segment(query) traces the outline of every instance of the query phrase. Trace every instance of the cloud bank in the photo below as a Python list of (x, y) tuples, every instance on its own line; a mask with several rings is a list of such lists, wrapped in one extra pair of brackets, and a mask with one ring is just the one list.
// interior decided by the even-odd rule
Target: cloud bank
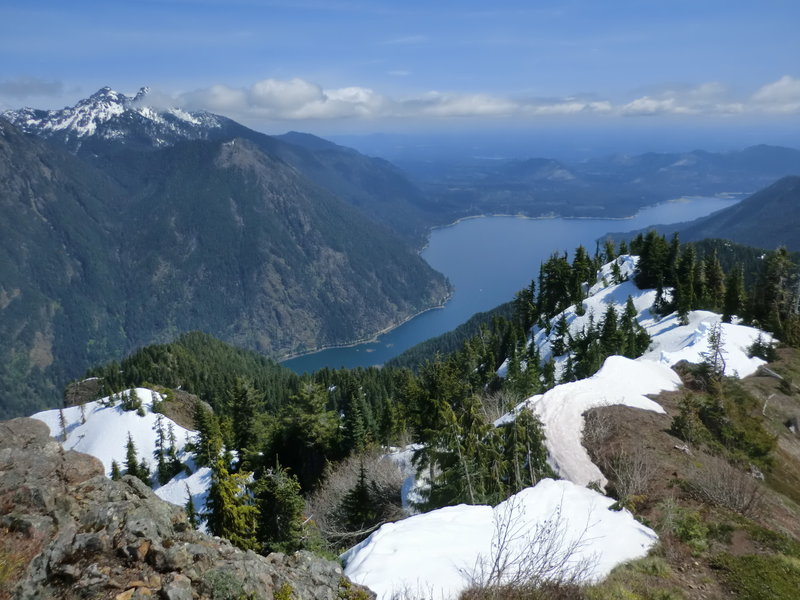
[(237, 88), (219, 84), (181, 94), (174, 99), (180, 106), (192, 110), (207, 110), (249, 120), (296, 120), (440, 118), (525, 118), (567, 116), (590, 114), (629, 117), (650, 117), (664, 115), (704, 115), (725, 116), (749, 114), (800, 114), (800, 79), (787, 75), (774, 82), (763, 85), (748, 96), (738, 97), (725, 85), (715, 82), (705, 83), (697, 86), (665, 88), (621, 102), (594, 98), (571, 97), (550, 99), (509, 97), (483, 93), (452, 93), (433, 91), (406, 98), (393, 98), (366, 87), (355, 86), (336, 88), (326, 88), (301, 78), (285, 80), (265, 79), (246, 87)]

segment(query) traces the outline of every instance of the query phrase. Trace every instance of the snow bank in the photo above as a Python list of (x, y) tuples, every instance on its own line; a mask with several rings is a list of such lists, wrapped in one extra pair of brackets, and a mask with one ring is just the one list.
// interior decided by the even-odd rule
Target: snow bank
[(584, 423), (583, 413), (593, 408), (614, 405), (623, 405), (663, 413), (663, 408), (657, 403), (647, 398), (645, 394), (656, 394), (664, 390), (675, 390), (680, 384), (680, 378), (668, 366), (650, 361), (636, 361), (620, 356), (612, 356), (607, 358), (602, 368), (592, 377), (574, 382), (558, 385), (544, 394), (535, 396), (523, 403), (513, 412), (497, 420), (497, 425), (514, 418), (514, 414), (525, 406), (529, 406), (542, 421), (550, 463), (559, 476), (580, 485), (596, 482), (603, 486), (607, 481), (600, 470), (591, 460), (581, 442)]
[(563, 548), (574, 542), (577, 546), (572, 556), (572, 563), (585, 562), (588, 567), (582, 578), (585, 582), (603, 579), (616, 565), (645, 555), (658, 538), (653, 531), (639, 523), (626, 511), (615, 512), (607, 509), (614, 501), (588, 489), (567, 482), (546, 479), (514, 496), (496, 507), (462, 505), (440, 509), (383, 526), (368, 538), (342, 555), (346, 576), (376, 592), (380, 600), (388, 600), (396, 594), (444, 600), (454, 598), (469, 585), (470, 575), (476, 572), (476, 566), (490, 562), (498, 525), (506, 522), (515, 533), (508, 544), (509, 556), (528, 553), (528, 548), (536, 548), (531, 538), (552, 525), (564, 540)]
[(729, 376), (744, 377), (754, 374), (759, 366), (767, 362), (759, 358), (748, 356), (747, 351), (761, 334), (765, 341), (772, 341), (771, 336), (755, 328), (736, 324), (722, 323), (720, 315), (706, 311), (691, 311), (688, 316), (689, 323), (681, 326), (678, 317), (674, 313), (656, 321), (642, 323), (652, 338), (651, 348), (638, 360), (659, 362), (671, 366), (683, 360), (693, 363), (703, 362), (702, 354), (709, 351), (709, 334), (714, 324), (721, 323), (721, 334), (726, 364), (725, 374)]
[[(146, 388), (136, 388), (135, 392), (142, 403), (143, 417), (135, 411), (124, 411), (119, 404), (107, 407), (108, 398), (83, 404), (84, 424), (79, 405), (63, 409), (67, 438), (62, 441), (62, 428), (60, 422), (59, 410), (50, 410), (37, 413), (31, 417), (47, 423), (53, 437), (62, 442), (65, 449), (74, 450), (95, 456), (103, 463), (107, 476), (111, 474), (112, 460), (124, 469), (128, 433), (132, 437), (140, 461), (143, 457), (153, 469), (157, 436), (156, 425), (159, 415), (162, 420), (162, 427), (166, 436), (170, 423), (173, 428), (179, 458), (185, 459), (184, 448), (192, 433), (165, 416), (153, 413), (151, 409), (153, 394), (161, 400), (161, 395)], [(181, 473), (169, 483), (156, 490), (156, 494), (174, 504), (185, 505), (187, 498), (184, 483), (188, 483), (197, 509), (203, 508), (209, 482), (208, 474), (201, 470), (190, 476)]]

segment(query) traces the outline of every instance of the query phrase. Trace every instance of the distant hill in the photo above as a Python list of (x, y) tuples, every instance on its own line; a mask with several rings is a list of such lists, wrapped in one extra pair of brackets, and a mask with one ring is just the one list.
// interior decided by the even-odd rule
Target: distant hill
[[(661, 225), (649, 228), (666, 235), (677, 232), (683, 242), (697, 241), (714, 238), (728, 240), (740, 244), (770, 250), (782, 245), (794, 252), (800, 251), (800, 176), (787, 176), (736, 204), (694, 221), (667, 225)], [(617, 240), (634, 238), (639, 232), (635, 231), (622, 234), (608, 234), (610, 238)]]
[(523, 214), (529, 216), (555, 215), (573, 217), (629, 217), (645, 206), (681, 197), (754, 192), (785, 176), (800, 174), (800, 149), (760, 145), (737, 151), (716, 153), (699, 150), (680, 153), (648, 153), (637, 155), (612, 155), (575, 163), (559, 162), (548, 158), (514, 159), (480, 159), (433, 162), (404, 162), (400, 164), (431, 197), (439, 213), (454, 218), (477, 214)]
[(800, 176), (789, 176), (782, 179), (733, 206), (687, 224), (679, 229), (682, 241), (694, 241), (706, 238), (726, 238), (738, 243), (769, 249), (782, 245), (793, 251), (800, 251)]

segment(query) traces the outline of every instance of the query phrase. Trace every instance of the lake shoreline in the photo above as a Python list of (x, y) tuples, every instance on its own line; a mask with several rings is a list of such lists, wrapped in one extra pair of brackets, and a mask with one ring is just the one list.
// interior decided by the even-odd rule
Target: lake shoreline
[[(477, 219), (497, 217), (539, 221), (560, 219), (582, 221), (602, 220), (611, 221), (632, 221), (643, 211), (667, 204), (678, 203), (686, 203), (705, 198), (717, 198), (721, 200), (740, 201), (750, 193), (740, 192), (725, 192), (711, 196), (683, 196), (642, 206), (634, 214), (621, 217), (587, 216), (564, 216), (553, 213), (547, 215), (531, 216), (520, 213), (513, 214), (503, 213), (488, 213), (464, 216), (446, 224), (432, 226), (426, 235), (426, 243), (417, 253), (421, 254), (428, 248), (431, 233), (436, 230), (445, 229), (456, 226), (464, 222)], [(653, 226), (660, 225), (654, 222)]]
[(456, 290), (451, 289), (445, 299), (439, 304), (422, 310), (409, 316), (398, 323), (390, 325), (370, 336), (366, 336), (358, 340), (351, 342), (322, 346), (316, 349), (284, 356), (273, 360), (281, 364), (285, 362), (327, 350), (344, 349), (350, 348), (364, 344), (374, 343), (378, 342), (380, 337), (398, 328), (412, 320), (420, 316), (429, 312), (445, 308), (447, 303), (451, 300)]

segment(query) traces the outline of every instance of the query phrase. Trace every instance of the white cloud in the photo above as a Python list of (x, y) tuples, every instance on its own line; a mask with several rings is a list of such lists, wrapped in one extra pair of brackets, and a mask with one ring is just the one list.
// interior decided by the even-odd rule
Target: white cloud
[(766, 85), (760, 88), (753, 96), (753, 101), (763, 109), (769, 112), (788, 113), (796, 113), (800, 112), (800, 79), (785, 75), (775, 82)]
[(736, 101), (730, 89), (726, 86), (718, 82), (707, 82), (696, 86), (685, 86), (665, 88), (637, 98), (619, 107), (619, 112), (624, 116), (649, 116), (669, 114), (676, 115), (692, 115), (707, 114), (724, 115), (737, 114), (745, 111), (746, 107), (740, 102)]
[(542, 118), (588, 114), (630, 116), (689, 115), (730, 115), (767, 112), (800, 113), (800, 79), (786, 76), (775, 82), (765, 85), (749, 98), (740, 99), (726, 86), (718, 82), (708, 82), (694, 86), (674, 86), (651, 90), (630, 100), (617, 103), (593, 96), (558, 98), (515, 98), (493, 94), (444, 92), (432, 91), (404, 98), (392, 98), (367, 87), (355, 86), (328, 88), (301, 78), (285, 80), (265, 79), (243, 88), (216, 85), (182, 94), (177, 99), (177, 103), (186, 109), (205, 109), (245, 121), (408, 118)]

